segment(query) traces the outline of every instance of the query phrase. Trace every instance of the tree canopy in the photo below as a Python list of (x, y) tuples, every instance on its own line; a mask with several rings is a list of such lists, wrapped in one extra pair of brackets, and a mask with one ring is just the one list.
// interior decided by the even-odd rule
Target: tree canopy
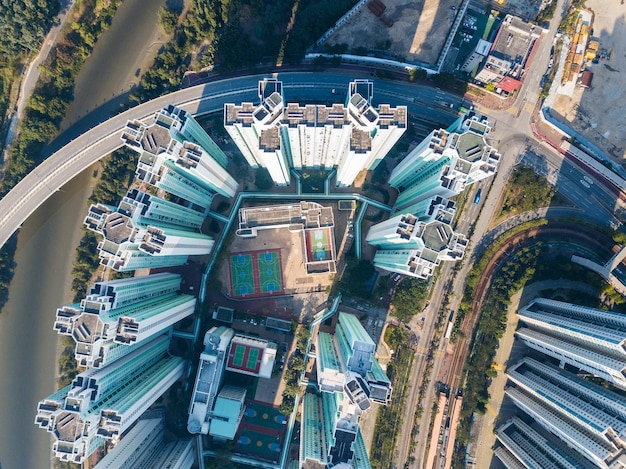
[(59, 9), (59, 0), (0, 0), (0, 52), (9, 57), (18, 56), (23, 49), (33, 50), (38, 48), (47, 31), (52, 19), (57, 13)]

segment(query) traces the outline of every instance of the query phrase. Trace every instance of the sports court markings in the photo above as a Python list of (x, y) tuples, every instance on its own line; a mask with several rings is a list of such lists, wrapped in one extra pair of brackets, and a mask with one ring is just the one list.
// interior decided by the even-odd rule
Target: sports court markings
[(252, 370), (256, 369), (257, 360), (259, 356), (259, 350), (255, 348), (250, 348), (246, 364), (246, 368)]
[(261, 293), (267, 293), (272, 294), (283, 290), (280, 256), (279, 251), (268, 251), (266, 252), (257, 254), (257, 259), (259, 278), (259, 284)]
[(235, 367), (240, 367), (243, 365), (245, 352), (246, 348), (245, 346), (237, 345), (236, 344), (232, 362)]

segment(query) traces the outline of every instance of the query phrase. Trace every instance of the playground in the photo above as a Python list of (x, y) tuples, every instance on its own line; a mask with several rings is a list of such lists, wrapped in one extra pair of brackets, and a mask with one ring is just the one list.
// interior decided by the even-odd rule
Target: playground
[(243, 419), (238, 431), (236, 447), (237, 452), (275, 462), (278, 461), (283, 444), (287, 423), (287, 417), (280, 413), (277, 408), (272, 406), (253, 401), (247, 401)]
[(279, 249), (265, 250), (231, 254), (229, 263), (230, 269), (231, 291), (233, 297), (240, 297), (251, 298), (271, 296), (284, 294), (284, 290), (282, 273), (281, 254)]
[(307, 262), (317, 262), (333, 260), (334, 256), (331, 242), (332, 232), (330, 228), (326, 227), (327, 228), (322, 228), (307, 230), (305, 231), (306, 239)]

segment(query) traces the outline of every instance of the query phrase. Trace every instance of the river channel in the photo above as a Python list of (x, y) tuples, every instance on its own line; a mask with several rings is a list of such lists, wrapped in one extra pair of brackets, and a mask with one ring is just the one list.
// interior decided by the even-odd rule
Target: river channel
[[(53, 329), (56, 308), (71, 301), (70, 274), (75, 249), (81, 237), (80, 226), (87, 210), (86, 200), (92, 188), (94, 168), (90, 168), (67, 184), (29, 217), (20, 231), (16, 257), (17, 266), (11, 287), (9, 301), (0, 314), (0, 461), (3, 469), (45, 469), (50, 467), (50, 434), (34, 425), (37, 401), (56, 391), (55, 379), (57, 335)], [(166, 0), (126, 0), (119, 8), (110, 28), (101, 38), (77, 79), (75, 100), (68, 112), (64, 128), (109, 100), (128, 90), (136, 80), (135, 73), (139, 68), (143, 71), (155, 51), (158, 40), (157, 12)]]

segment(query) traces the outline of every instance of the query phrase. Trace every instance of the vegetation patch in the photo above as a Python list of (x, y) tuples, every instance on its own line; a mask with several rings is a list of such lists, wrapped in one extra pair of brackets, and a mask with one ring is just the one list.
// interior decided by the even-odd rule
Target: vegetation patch
[(536, 174), (531, 167), (521, 166), (515, 169), (512, 176), (505, 195), (499, 217), (509, 216), (549, 206), (556, 192), (553, 186), (550, 185), (545, 178)]
[(394, 390), (391, 402), (386, 406), (381, 406), (378, 413), (370, 455), (370, 461), (373, 469), (394, 468), (397, 437), (405, 415), (405, 404), (408, 388), (408, 383), (410, 372), (414, 357), (414, 351), (406, 345), (408, 341), (408, 333), (400, 327), (389, 325), (385, 333), (385, 340), (395, 351), (394, 357), (387, 367), (387, 374), (391, 381)]
[(9, 298), (9, 287), (13, 277), (15, 266), (14, 257), (17, 246), (17, 234), (13, 234), (11, 238), (0, 248), (0, 312)]
[(45, 35), (48, 31), (59, 9), (59, 3), (55, 0), (39, 0), (35, 2), (23, 0), (0, 0), (0, 149), (3, 146), (7, 128), (9, 113), (9, 104), (17, 97), (16, 80), (32, 54), (38, 50)]
[(161, 49), (149, 71), (145, 73), (139, 86), (130, 98), (135, 102), (140, 103), (169, 92), (173, 88), (178, 86), (184, 73), (190, 69), (213, 67), (223, 72), (253, 67), (262, 64), (299, 63), (304, 57), (307, 48), (314, 42), (346, 12), (355, 4), (355, 0), (193, 0), (184, 20), (180, 21), (173, 11), (161, 11), (159, 20), (165, 31), (172, 31), (173, 38)]
[(392, 302), (392, 315), (404, 322), (408, 323), (414, 316), (422, 311), (426, 302), (430, 296), (431, 282), (427, 280), (409, 277), (402, 280), (396, 289)]
[(60, 124), (73, 97), (74, 80), (83, 63), (90, 54), (100, 34), (109, 26), (120, 0), (111, 0), (105, 7), (95, 0), (85, 0), (80, 3), (81, 14), (77, 21), (72, 23), (70, 29), (65, 29), (64, 34), (50, 53), (46, 61), (41, 67), (41, 75), (36, 87), (28, 102), (16, 139), (10, 150), (10, 156), (0, 188), (0, 196), (3, 196), (44, 159), (42, 148), (57, 135)]

